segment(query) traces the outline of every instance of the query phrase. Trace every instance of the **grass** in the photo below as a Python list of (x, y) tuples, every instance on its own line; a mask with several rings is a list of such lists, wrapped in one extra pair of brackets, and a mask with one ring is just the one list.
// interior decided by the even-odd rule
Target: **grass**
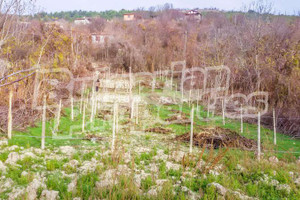
[[(283, 161), (289, 161), (275, 164), (269, 162), (265, 159), (258, 163), (254, 153), (237, 149), (223, 150), (211, 150), (196, 151), (191, 155), (187, 153), (181, 161), (175, 162), (171, 156), (173, 152), (189, 148), (184, 144), (175, 144), (169, 140), (160, 140), (162, 135), (149, 133), (140, 133), (133, 135), (126, 130), (122, 130), (117, 139), (118, 148), (114, 153), (102, 154), (110, 150), (110, 140), (97, 143), (81, 140), (86, 134), (92, 134), (111, 137), (111, 121), (96, 118), (94, 126), (87, 125), (85, 134), (81, 132), (81, 123), (82, 115), (77, 115), (72, 123), (70, 119), (70, 108), (64, 108), (57, 138), (52, 138), (51, 126), (53, 128), (53, 118), (47, 122), (46, 136), (46, 148), (50, 152), (45, 152), (38, 158), (26, 157), (16, 163), (21, 167), (8, 165), (6, 175), (0, 172), (1, 176), (12, 179), (15, 185), (25, 187), (34, 179), (37, 173), (45, 172), (47, 189), (59, 191), (60, 199), (72, 199), (76, 197), (84, 199), (190, 199), (189, 192), (182, 192), (183, 185), (196, 194), (202, 195), (202, 199), (216, 199), (221, 198), (214, 186), (210, 186), (211, 182), (216, 182), (233, 191), (239, 191), (243, 194), (261, 199), (300, 199), (300, 192), (289, 172), (298, 172), (299, 168), (294, 161), (299, 154), (286, 154), (275, 152), (265, 152), (265, 158), (275, 155)], [(285, 135), (277, 134), (278, 146), (272, 145), (273, 131), (262, 127), (262, 144), (265, 150), (300, 151), (300, 141), (291, 139)], [(9, 146), (14, 145), (27, 148), (32, 147), (40, 148), (41, 123), (37, 123), (35, 127), (30, 128), (24, 132), (14, 132), (13, 139), (9, 140)], [(118, 184), (103, 188), (97, 188), (96, 184), (105, 170), (115, 169), (124, 164), (131, 169), (131, 173), (117, 175)], [(214, 120), (206, 121), (196, 118), (194, 128), (196, 133), (200, 127), (221, 127), (230, 129), (239, 133), (240, 125), (239, 121), (227, 119), (224, 127), (221, 118), (217, 116)], [(157, 107), (150, 104), (147, 108), (153, 116), (157, 116), (158, 111), (161, 120), (165, 120), (181, 108), (175, 105)], [(154, 124), (146, 120), (147, 126), (159, 126), (171, 128), (176, 135), (180, 135), (190, 131), (190, 125), (172, 124), (168, 125), (160, 123)], [(100, 163), (95, 170), (85, 174), (81, 173), (79, 169), (83, 162), (94, 159)], [(257, 125), (244, 123), (244, 131), (242, 135), (248, 138), (256, 139), (257, 131)], [(266, 176), (270, 179), (278, 181), (278, 184), (286, 184), (292, 189), (289, 193), (261, 180)], [(63, 157), (58, 146), (74, 146), (77, 151), (71, 157)], [(71, 178), (62, 174), (75, 174), (77, 179), (76, 192), (67, 192)], [(155, 184), (157, 179), (167, 179), (155, 196), (146, 195), (149, 190), (159, 187)], [(142, 171), (148, 173), (146, 177), (142, 178), (140, 189), (135, 183), (135, 175)], [(0, 159), (3, 163), (8, 158), (9, 152), (5, 147), (1, 147)], [(181, 166), (179, 170), (167, 168), (166, 162), (173, 162)], [(188, 117), (190, 116), (190, 107), (185, 103), (182, 108), (182, 112)], [(131, 161), (125, 164), (124, 157), (125, 152), (131, 152)], [(224, 199), (238, 199), (232, 192), (228, 192)], [(218, 166), (220, 175), (214, 175), (208, 171), (210, 166), (213, 171)], [(70, 166), (65, 164), (74, 159), (78, 161), (78, 166)], [(135, 149), (140, 147), (146, 147), (151, 149), (147, 152), (139, 152)], [(0, 194), (0, 198), (7, 199), (10, 189)], [(143, 87), (142, 94), (146, 97), (151, 89)], [(200, 116), (206, 118), (207, 113), (202, 105)], [(154, 164), (159, 170), (153, 173), (150, 169), (150, 165)], [(63, 159), (46, 158), (49, 154), (54, 154)], [(70, 128), (75, 125), (74, 134), (70, 137)], [(198, 169), (197, 165), (200, 161), (204, 162), (203, 167)], [(160, 156), (161, 152), (168, 157), (166, 161)], [(26, 176), (21, 176), (23, 171), (29, 172)], [(38, 192), (38, 198), (41, 194), (42, 188)], [(156, 90), (157, 95), (163, 90)], [(34, 164), (42, 167), (33, 168)], [(87, 122), (89, 119), (89, 112), (87, 112)], [(130, 143), (136, 142), (131, 148)], [(100, 127), (98, 130), (93, 127)], [(78, 108), (74, 109), (78, 112)], [(19, 147), (18, 151), (22, 151)]]
[[(262, 144), (265, 148), (271, 151), (278, 151), (280, 152), (274, 154), (281, 158), (285, 158), (288, 160), (297, 158), (300, 154), (300, 140), (293, 139), (281, 133), (277, 133), (277, 146), (273, 145), (273, 131), (267, 128), (261, 127), (261, 140)], [(214, 120), (208, 121), (204, 121), (195, 117), (195, 124), (201, 127), (220, 127), (232, 130), (237, 132), (246, 137), (250, 139), (257, 139), (257, 125), (253, 124), (244, 123), (244, 132), (240, 133), (240, 122), (237, 120), (226, 119), (226, 124), (224, 125), (220, 116), (215, 116)], [(179, 105), (164, 105), (159, 107), (159, 109), (154, 105), (149, 105), (149, 109), (154, 116), (159, 116), (162, 121), (168, 118), (173, 114), (174, 114), (174, 110), (180, 111)], [(167, 126), (172, 128), (177, 135), (181, 135), (190, 131), (190, 125), (188, 124), (184, 125), (180, 124), (171, 124)], [(182, 107), (182, 113), (189, 117), (191, 109), (187, 103), (184, 103)], [(200, 110), (200, 116), (206, 119), (207, 113), (202, 106), (199, 106)], [(281, 151), (292, 152), (290, 153), (285, 154), (279, 151)], [(197, 131), (197, 126), (196, 126), (194, 131)]]
[[(80, 114), (74, 118), (74, 122), (70, 120), (70, 112), (71, 112), (69, 108), (64, 108), (62, 114), (60, 121), (59, 130), (56, 137), (52, 134), (53, 126), (55, 119), (51, 119), (46, 122), (46, 146), (51, 147), (63, 146), (67, 145), (72, 146), (77, 146), (86, 145), (91, 146), (95, 145), (94, 143), (87, 141), (82, 140), (86, 134), (93, 134), (101, 132), (105, 133), (109, 132), (111, 128), (108, 122), (98, 118), (95, 119), (93, 124), (89, 123), (89, 114), (87, 114), (86, 119), (86, 124), (85, 133), (81, 133), (82, 125), (82, 115)], [(14, 131), (13, 136), (11, 140), (9, 140), (9, 145), (16, 145), (21, 146), (27, 148), (31, 147), (35, 147), (39, 148), (41, 145), (41, 140), (42, 126), (41, 122), (37, 122), (35, 127), (30, 127), (26, 132), (22, 132)], [(79, 110), (75, 108), (74, 112)], [(71, 131), (74, 134), (70, 135)]]

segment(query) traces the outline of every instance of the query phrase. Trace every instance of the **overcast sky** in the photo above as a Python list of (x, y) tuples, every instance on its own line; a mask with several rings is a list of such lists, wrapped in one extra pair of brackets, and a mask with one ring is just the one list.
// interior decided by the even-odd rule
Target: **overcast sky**
[[(175, 8), (209, 8), (214, 7), (218, 8), (222, 10), (241, 10), (244, 5), (248, 5), (254, 0), (37, 0), (38, 5), (40, 10), (48, 12), (63, 11), (77, 10), (98, 11), (111, 10), (131, 9), (135, 9), (141, 7), (147, 9), (152, 6), (161, 5), (165, 3), (172, 3)], [(300, 9), (300, 0), (267, 0), (274, 3), (274, 10), (283, 14), (293, 14), (297, 13)]]

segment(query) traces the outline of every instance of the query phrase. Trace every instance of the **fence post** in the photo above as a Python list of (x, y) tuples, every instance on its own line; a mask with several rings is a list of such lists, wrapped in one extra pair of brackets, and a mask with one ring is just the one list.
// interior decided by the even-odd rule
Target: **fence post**
[(138, 88), (139, 96), (141, 94), (140, 81), (139, 82)]
[(136, 124), (140, 123), (139, 122), (139, 104), (137, 101), (136, 106)]
[(119, 132), (119, 122), (118, 124), (119, 120), (119, 105), (117, 102), (116, 113), (116, 134), (120, 133)]
[(191, 88), (189, 91), (188, 104), (190, 108), (191, 102)]
[(83, 102), (83, 107), (82, 120), (82, 132), (86, 131), (85, 130), (85, 111), (86, 113), (85, 99)]
[(222, 115), (223, 125), (225, 125), (225, 110), (224, 99), (222, 99)]
[(83, 84), (81, 89), (81, 93), (80, 106), (80, 114), (82, 114), (82, 108), (83, 102), (84, 88), (84, 84)]
[(152, 92), (154, 92), (155, 88), (156, 76), (154, 76), (152, 82)]
[(190, 138), (190, 153), (192, 153), (193, 145), (193, 129), (194, 115), (194, 105), (192, 105), (191, 114), (191, 123)]
[(54, 134), (56, 135), (59, 128), (60, 120), (61, 108), (62, 104), (62, 100), (60, 98), (59, 105), (56, 118), (56, 122), (54, 128)]
[(130, 87), (129, 85), (130, 93), (130, 100), (129, 101), (131, 102), (129, 102), (131, 109), (131, 113), (130, 118), (132, 121), (133, 117), (133, 105), (132, 90), (132, 79), (131, 66), (129, 69), (129, 81)]
[(171, 68), (171, 92), (173, 89), (173, 70)]
[(207, 118), (209, 118), (210, 110), (210, 97), (208, 98), (207, 109)]
[(243, 107), (241, 103), (241, 109), (240, 107), (241, 112), (240, 110), (241, 114), (240, 112), (241, 116), (241, 133), (243, 133)]
[(7, 127), (8, 131), (8, 139), (11, 139), (12, 137), (12, 101), (13, 95), (12, 90), (10, 90), (9, 95), (9, 103), (8, 118), (8, 129)]
[(113, 128), (112, 133), (113, 133), (112, 138), (112, 153), (114, 151), (115, 139), (116, 125), (116, 103), (115, 101), (113, 108), (113, 123), (112, 130)]
[(258, 161), (260, 161), (261, 151), (261, 145), (260, 147), (261, 143), (261, 135), (260, 120), (261, 116), (260, 115), (260, 111), (258, 114), (258, 136), (257, 145), (258, 146), (257, 149), (258, 147), (257, 151), (258, 149), (257, 155)]
[(45, 147), (45, 140), (46, 124), (46, 105), (47, 107), (46, 102), (46, 95), (44, 95), (43, 103), (43, 107), (42, 122), (42, 130), (41, 145), (41, 149), (44, 149)]
[(277, 145), (277, 140), (276, 136), (277, 138), (276, 133), (276, 117), (275, 110), (273, 107), (273, 124), (274, 128), (273, 126), (274, 132), (274, 145)]
[(74, 100), (72, 95), (71, 100), (71, 119), (73, 122), (74, 118)]

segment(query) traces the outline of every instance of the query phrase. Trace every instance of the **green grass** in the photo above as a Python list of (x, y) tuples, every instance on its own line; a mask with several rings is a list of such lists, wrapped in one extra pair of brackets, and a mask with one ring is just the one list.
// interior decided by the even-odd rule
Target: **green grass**
[[(85, 133), (82, 133), (82, 115), (80, 114), (74, 118), (74, 121), (71, 121), (70, 116), (70, 108), (64, 108), (62, 114), (60, 121), (59, 129), (57, 133), (57, 136), (53, 136), (52, 132), (54, 125), (55, 119), (50, 119), (46, 124), (46, 146), (50, 147), (53, 146), (63, 146), (67, 145), (72, 146), (78, 146), (85, 145), (92, 146), (96, 144), (82, 139), (87, 134), (95, 134), (101, 132), (108, 133), (111, 129), (109, 122), (103, 120), (96, 117), (93, 124), (89, 123), (90, 116), (87, 112), (86, 119), (86, 124)], [(41, 122), (37, 122), (35, 127), (30, 127), (26, 132), (22, 132), (14, 131), (13, 136), (11, 140), (9, 140), (9, 145), (15, 145), (22, 146), (26, 148), (33, 147), (41, 147), (41, 140), (42, 126)], [(79, 111), (76, 108), (75, 111)], [(69, 134), (72, 132), (72, 135)]]
[[(281, 133), (277, 133), (277, 146), (273, 145), (273, 131), (267, 128), (261, 127), (261, 141), (263, 146), (265, 150), (272, 151), (277, 151), (279, 152), (275, 153), (278, 157), (287, 159), (288, 160), (294, 159), (300, 156), (300, 140), (293, 139)], [(257, 140), (257, 124), (252, 124), (244, 123), (244, 132), (240, 134), (240, 123), (238, 120), (226, 119), (226, 125), (223, 125), (221, 116), (215, 116), (215, 118), (209, 121), (200, 120), (207, 117), (207, 113), (202, 106), (199, 106), (200, 110), (200, 114), (201, 118), (199, 119), (196, 117), (194, 119), (196, 126), (194, 126), (194, 131), (197, 131), (197, 125), (200, 127), (220, 127), (228, 129), (235, 131), (243, 136), (248, 137), (246, 138)], [(154, 116), (159, 116), (162, 121), (168, 118), (173, 114), (174, 114), (174, 110), (180, 111), (180, 107), (177, 105), (165, 105), (158, 107), (154, 105), (148, 105), (149, 109)], [(181, 135), (190, 131), (190, 125), (188, 124), (184, 125), (180, 124), (171, 124), (167, 126), (172, 128), (177, 135)], [(182, 112), (189, 118), (191, 107), (186, 103), (184, 103), (182, 107)], [(266, 154), (275, 154), (270, 152), (266, 152)], [(283, 153), (279, 151), (286, 151), (288, 153)], [(293, 153), (297, 151), (299, 153)], [(196, 111), (194, 115), (196, 116)]]

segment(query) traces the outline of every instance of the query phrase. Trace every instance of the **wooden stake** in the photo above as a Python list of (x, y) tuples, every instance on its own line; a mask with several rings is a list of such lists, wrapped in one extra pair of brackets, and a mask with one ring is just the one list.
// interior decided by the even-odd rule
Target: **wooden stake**
[(83, 107), (82, 120), (82, 132), (85, 132), (85, 116), (86, 108), (85, 101), (83, 101)]
[(191, 102), (191, 88), (189, 91), (189, 95), (188, 102), (190, 108)]
[(71, 98), (71, 120), (74, 121), (74, 104), (73, 95)]
[(199, 100), (200, 92), (198, 88), (197, 93), (197, 112), (199, 108)]
[(80, 114), (82, 114), (82, 108), (83, 102), (84, 88), (84, 83), (82, 86), (81, 93), (80, 106)]
[(276, 130), (276, 120), (275, 109), (273, 109), (273, 123), (274, 137), (274, 145), (277, 145)]
[(141, 92), (140, 82), (139, 80), (138, 92), (139, 90), (139, 94), (140, 96)]
[(241, 117), (241, 133), (243, 133), (243, 107), (241, 103), (240, 113), (241, 111), (240, 115), (241, 115), (240, 119)]
[(261, 116), (260, 115), (260, 111), (258, 114), (258, 133), (257, 148), (258, 148), (257, 151), (258, 149), (257, 156), (258, 161), (260, 161), (261, 153), (261, 135), (260, 120)]
[(139, 122), (139, 105), (137, 102), (136, 107), (136, 124), (140, 123)]
[(111, 149), (113, 153), (114, 149), (115, 143), (114, 145), (115, 141), (115, 137), (116, 127), (116, 108), (117, 104), (115, 103), (114, 102), (113, 115), (113, 123), (112, 130), (113, 128), (112, 133), (113, 131), (112, 140), (112, 149)]
[(207, 110), (207, 118), (209, 118), (210, 110), (210, 106), (209, 108), (210, 102), (210, 98), (208, 99)]
[(59, 128), (60, 122), (61, 109), (62, 105), (62, 100), (60, 99), (58, 110), (57, 115), (56, 122), (54, 130), (55, 135), (56, 134)]
[(131, 108), (131, 112), (130, 119), (133, 119), (133, 106), (132, 91), (132, 79), (131, 70), (131, 66), (129, 69), (129, 81), (130, 87), (129, 85), (130, 93), (129, 100), (130, 102), (129, 103)]
[(134, 101), (132, 101), (131, 104), (131, 119), (133, 119), (134, 115)]
[(43, 106), (42, 122), (42, 129), (41, 144), (41, 149), (44, 149), (45, 147), (45, 141), (46, 125), (46, 95), (44, 95)]
[(156, 76), (154, 76), (152, 82), (152, 92), (154, 92), (155, 88)]
[(94, 115), (95, 101), (94, 94), (94, 90), (93, 90), (91, 98), (91, 112), (90, 119), (90, 123), (92, 123), (94, 119)]
[(118, 125), (119, 119), (119, 104), (117, 104), (116, 111), (116, 131), (115, 131), (117, 135), (119, 132), (119, 123)]
[(12, 101), (13, 95), (12, 90), (10, 90), (9, 95), (9, 103), (8, 118), (8, 139), (11, 139), (12, 137)]
[(192, 153), (193, 145), (193, 129), (194, 115), (194, 105), (192, 105), (191, 114), (191, 123), (190, 138), (190, 153)]
[(224, 101), (222, 98), (222, 117), (223, 125), (225, 125), (225, 108)]
[(171, 68), (171, 92), (173, 89), (173, 70)]

